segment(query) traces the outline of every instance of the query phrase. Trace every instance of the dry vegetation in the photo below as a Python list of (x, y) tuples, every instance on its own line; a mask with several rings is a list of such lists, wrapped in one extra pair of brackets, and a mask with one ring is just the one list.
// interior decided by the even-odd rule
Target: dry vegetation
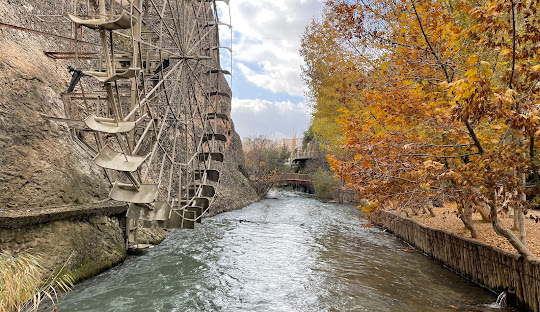
[(15, 255), (2, 251), (0, 254), (0, 311), (10, 312), (11, 311), (25, 311), (32, 310), (36, 311), (42, 300), (46, 298), (50, 299), (54, 303), (57, 299), (57, 290), (68, 291), (73, 284), (73, 279), (71, 275), (60, 272), (51, 278), (47, 279), (42, 272), (42, 268), (40, 264), (40, 257), (25, 253)]
[[(456, 204), (450, 204), (445, 207), (434, 207), (435, 217), (431, 217), (429, 213), (423, 214), (422, 213), (415, 215), (408, 214), (411, 219), (433, 228), (446, 230), (464, 237), (470, 238), (470, 232), (464, 226), (458, 215)], [(474, 225), (478, 231), (478, 236), (475, 240), (481, 241), (492, 245), (513, 253), (517, 253), (507, 239), (494, 233), (491, 223), (482, 221), (481, 216), (475, 213), (473, 216)], [(540, 216), (540, 211), (533, 210), (529, 210), (525, 223), (526, 222), (528, 247), (535, 256), (540, 258), (540, 224), (528, 216), (536, 217)], [(499, 221), (504, 228), (511, 228), (513, 223), (513, 215), (509, 214), (500, 214)], [(401, 215), (407, 215), (402, 210)]]

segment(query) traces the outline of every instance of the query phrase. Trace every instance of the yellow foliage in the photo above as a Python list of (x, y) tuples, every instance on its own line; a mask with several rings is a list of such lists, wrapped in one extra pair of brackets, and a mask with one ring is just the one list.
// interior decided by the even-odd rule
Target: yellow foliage
[(363, 212), (367, 214), (370, 214), (374, 212), (378, 209), (378, 204), (376, 203), (370, 203), (369, 205), (365, 206), (358, 206), (359, 209)]
[[(494, 192), (512, 194), (523, 191), (521, 176), (528, 176), (537, 161), (529, 159), (527, 151), (540, 147), (540, 94), (539, 90), (540, 54), (536, 43), (540, 37), (540, 14), (529, 14), (540, 9), (538, 2), (521, 2), (513, 8), (507, 1), (430, 1), (384, 0), (368, 2), (337, 0), (328, 0), (322, 17), (307, 29), (302, 41), (302, 54), (306, 62), (305, 76), (314, 110), (313, 130), (325, 138), (331, 167), (341, 179), (351, 184), (369, 200), (383, 206), (410, 203), (420, 204), (431, 196), (466, 197), (475, 202), (489, 201)], [(528, 205), (518, 200), (514, 195), (512, 205)], [(369, 212), (378, 206), (363, 207)], [(517, 16), (513, 21), (511, 11)]]
[(472, 54), (468, 59), (465, 64), (469, 66), (472, 65), (476, 65), (474, 64), (478, 63), (478, 59), (479, 59), (477, 55), (476, 54)]

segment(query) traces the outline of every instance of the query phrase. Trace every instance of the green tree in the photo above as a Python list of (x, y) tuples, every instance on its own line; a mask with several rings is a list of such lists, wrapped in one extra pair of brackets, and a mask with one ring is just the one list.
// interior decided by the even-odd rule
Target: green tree
[(304, 132), (302, 140), (302, 147), (304, 151), (307, 148), (308, 144), (315, 141), (315, 135), (313, 131), (313, 125), (309, 125), (311, 126)]

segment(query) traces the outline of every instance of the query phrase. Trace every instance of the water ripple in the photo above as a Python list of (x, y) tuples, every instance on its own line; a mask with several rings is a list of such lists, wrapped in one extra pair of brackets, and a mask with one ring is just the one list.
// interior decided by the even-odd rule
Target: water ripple
[(377, 228), (366, 228), (358, 210), (353, 206), (322, 203), (298, 193), (276, 192), (271, 194), (273, 198), (256, 203), (241, 210), (226, 213), (207, 219), (195, 230), (174, 230), (162, 244), (142, 256), (130, 258), (121, 265), (101, 275), (77, 285), (60, 306), (59, 311), (418, 311), (451, 311), (451, 306), (459, 307), (461, 311), (480, 311), (491, 310), (487, 305), (495, 300), (493, 296), (464, 281), (435, 262), (416, 252), (407, 252), (405, 244)]

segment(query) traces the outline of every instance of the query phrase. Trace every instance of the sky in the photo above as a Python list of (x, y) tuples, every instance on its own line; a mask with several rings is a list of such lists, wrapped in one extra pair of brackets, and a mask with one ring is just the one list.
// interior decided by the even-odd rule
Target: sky
[[(228, 7), (223, 1), (218, 2), (222, 21), (232, 23), (232, 76), (229, 80), (233, 90), (232, 109), (231, 115), (240, 138), (263, 135), (271, 139), (290, 138), (295, 131), (299, 138), (308, 127), (310, 119), (310, 107), (307, 102), (301, 76), (302, 59), (299, 53), (301, 36), (305, 28), (315, 16), (319, 16), (323, 6), (323, 0), (230, 0)], [(231, 30), (225, 26), (220, 26), (221, 45), (230, 46)], [(231, 69), (231, 57), (227, 50), (221, 49), (221, 61), (223, 69)]]

